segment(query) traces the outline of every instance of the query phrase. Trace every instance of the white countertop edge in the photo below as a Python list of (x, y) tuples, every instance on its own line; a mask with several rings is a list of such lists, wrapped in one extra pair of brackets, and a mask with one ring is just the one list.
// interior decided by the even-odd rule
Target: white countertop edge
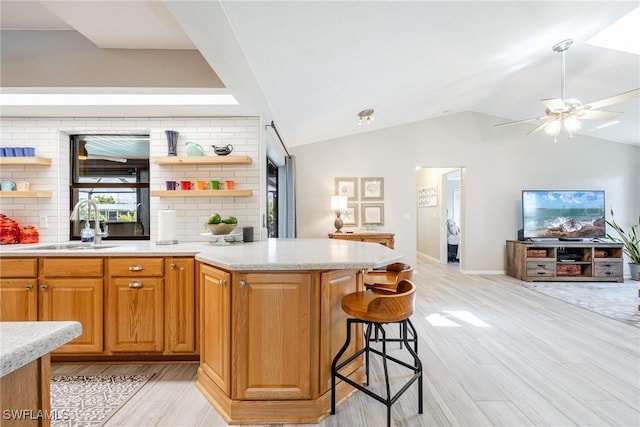
[(45, 355), (81, 335), (82, 327), (78, 321), (34, 321), (32, 322), (0, 322), (0, 378)]

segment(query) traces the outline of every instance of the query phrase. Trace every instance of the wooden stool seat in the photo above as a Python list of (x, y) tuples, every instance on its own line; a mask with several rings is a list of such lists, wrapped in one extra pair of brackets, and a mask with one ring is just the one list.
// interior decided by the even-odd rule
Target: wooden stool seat
[(415, 290), (415, 285), (411, 282), (406, 280), (397, 285), (395, 293), (371, 292), (364, 291), (352, 293), (345, 296), (342, 300), (342, 309), (348, 314), (355, 318), (370, 322), (383, 323), (388, 323), (397, 322), (410, 317), (414, 310)]
[[(356, 292), (344, 296), (342, 300), (342, 309), (350, 316), (347, 320), (347, 334), (345, 342), (334, 358), (332, 364), (331, 414), (335, 414), (336, 403), (335, 398), (336, 378), (341, 380), (381, 402), (387, 406), (387, 427), (391, 426), (391, 407), (397, 400), (414, 382), (418, 381), (418, 413), (422, 414), (423, 410), (422, 395), (422, 364), (417, 354), (417, 335), (413, 329), (415, 350), (410, 345), (408, 339), (408, 330), (409, 318), (414, 311), (416, 287), (414, 283), (405, 279), (398, 283), (394, 292), (383, 291), (379, 290)], [(394, 341), (402, 340), (413, 361), (409, 363), (388, 354), (386, 348), (386, 334), (382, 325), (387, 323), (399, 323), (401, 328), (400, 337)], [(369, 359), (371, 353), (382, 357), (386, 390), (386, 395), (377, 394), (368, 388), (370, 375)], [(413, 374), (396, 393), (392, 395), (387, 364), (388, 360), (410, 370)], [(365, 356), (365, 384), (358, 384), (345, 375), (341, 374), (340, 370), (364, 353)], [(366, 324), (366, 335), (364, 348), (360, 349), (344, 360), (340, 360), (350, 345), (352, 324)], [(382, 350), (371, 346), (371, 337), (372, 327), (381, 334)]]

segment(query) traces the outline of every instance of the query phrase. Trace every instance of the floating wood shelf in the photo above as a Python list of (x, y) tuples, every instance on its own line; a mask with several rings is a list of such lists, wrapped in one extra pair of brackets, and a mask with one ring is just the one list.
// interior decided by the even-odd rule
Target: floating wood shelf
[(229, 155), (227, 156), (175, 156), (151, 157), (151, 162), (160, 165), (188, 165), (209, 164), (213, 165), (218, 164), (248, 164), (252, 163), (251, 157), (244, 155)]
[(15, 198), (49, 198), (53, 195), (51, 191), (0, 191), (0, 198), (10, 198), (8, 197)]
[(152, 197), (248, 197), (252, 195), (252, 190), (154, 190), (150, 192)]
[(24, 157), (0, 157), (0, 165), (40, 165), (47, 166), (51, 165), (52, 161), (50, 158), (38, 157)]

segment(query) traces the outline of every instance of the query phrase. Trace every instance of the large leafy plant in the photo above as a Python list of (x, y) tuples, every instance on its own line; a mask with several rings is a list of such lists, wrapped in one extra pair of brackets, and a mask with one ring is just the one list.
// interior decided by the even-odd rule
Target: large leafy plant
[(611, 211), (611, 221), (607, 220), (607, 224), (615, 230), (618, 234), (620, 238), (616, 238), (607, 233), (607, 237), (612, 240), (624, 243), (623, 250), (624, 252), (629, 258), (633, 264), (640, 264), (640, 238), (637, 230), (640, 228), (640, 215), (638, 218), (638, 223), (632, 226), (628, 232), (626, 232), (617, 224), (613, 218), (614, 214), (613, 209)]

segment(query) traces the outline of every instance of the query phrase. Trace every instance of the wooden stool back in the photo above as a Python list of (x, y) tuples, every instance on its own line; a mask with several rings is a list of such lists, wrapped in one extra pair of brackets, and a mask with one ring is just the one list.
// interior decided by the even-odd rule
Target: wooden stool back
[(375, 289), (394, 292), (397, 292), (396, 288), (402, 280), (411, 280), (412, 278), (413, 269), (411, 265), (403, 263), (392, 263), (394, 264), (387, 265), (385, 271), (378, 271), (374, 270), (366, 273), (364, 278), (364, 282), (367, 289)]
[(384, 293), (363, 291), (346, 295), (342, 300), (342, 309), (349, 315), (355, 318), (371, 322), (382, 323), (386, 323), (397, 322), (408, 318), (413, 314), (415, 303), (415, 293), (416, 287), (414, 283), (406, 279), (399, 282), (395, 293), (384, 292)]

